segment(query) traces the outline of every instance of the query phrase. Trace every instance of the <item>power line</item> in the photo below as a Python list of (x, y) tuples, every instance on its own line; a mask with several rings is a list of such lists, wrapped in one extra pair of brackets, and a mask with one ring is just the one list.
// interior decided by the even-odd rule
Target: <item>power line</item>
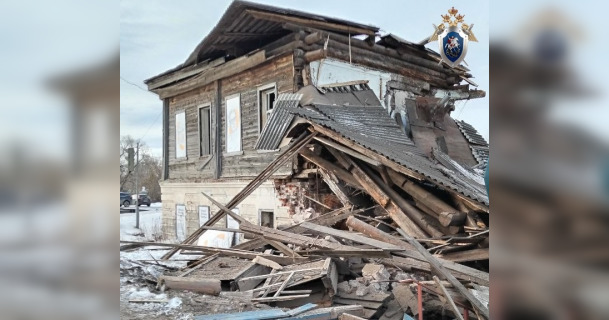
[(120, 79), (128, 84), (129, 84), (138, 88), (143, 91), (150, 93), (153, 93), (151, 92), (137, 84), (130, 81), (121, 76), (120, 75)]

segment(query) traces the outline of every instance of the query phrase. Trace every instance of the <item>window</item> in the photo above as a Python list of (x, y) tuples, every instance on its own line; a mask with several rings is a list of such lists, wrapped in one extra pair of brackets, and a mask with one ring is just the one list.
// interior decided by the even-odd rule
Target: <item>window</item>
[(274, 223), (275, 219), (274, 218), (274, 214), (273, 210), (260, 210), (259, 215), (259, 225), (265, 227), (274, 228)]
[(228, 153), (241, 151), (241, 140), (240, 97), (239, 95), (226, 99), (226, 152)]
[(205, 156), (211, 154), (211, 110), (210, 106), (206, 106), (199, 108), (199, 134), (200, 156)]
[(276, 89), (274, 84), (263, 87), (258, 90), (259, 122), (259, 132), (261, 132), (267, 122), (269, 116), (273, 109), (276, 97)]
[(178, 159), (182, 158), (186, 158), (187, 155), (186, 150), (186, 121), (185, 112), (183, 111), (175, 114), (175, 132), (176, 136), (175, 147), (176, 148), (175, 153), (175, 157)]

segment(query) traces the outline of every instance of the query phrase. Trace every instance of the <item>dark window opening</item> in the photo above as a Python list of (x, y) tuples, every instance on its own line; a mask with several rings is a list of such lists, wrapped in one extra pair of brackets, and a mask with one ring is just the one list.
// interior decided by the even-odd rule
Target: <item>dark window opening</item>
[(200, 144), (200, 156), (211, 155), (211, 116), (210, 107), (204, 107), (199, 109), (199, 122)]
[(268, 118), (273, 110), (276, 97), (275, 92), (275, 87), (266, 89), (259, 92), (259, 120), (260, 118), (259, 125), (259, 131), (261, 132), (267, 122)]
[(274, 228), (274, 212), (270, 210), (261, 210), (260, 213), (260, 222), (259, 220), (260, 225), (265, 227)]

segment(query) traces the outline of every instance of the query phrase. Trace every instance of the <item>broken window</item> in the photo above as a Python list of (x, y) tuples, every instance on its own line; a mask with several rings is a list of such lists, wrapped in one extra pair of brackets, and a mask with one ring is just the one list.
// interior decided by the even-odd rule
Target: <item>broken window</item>
[(205, 106), (200, 108), (199, 109), (199, 126), (200, 152), (200, 156), (211, 155), (211, 115), (210, 106)]
[(268, 118), (273, 110), (274, 104), (276, 97), (276, 88), (274, 84), (273, 85), (262, 87), (264, 88), (259, 89), (258, 96), (259, 102), (258, 100), (259, 110), (259, 132), (261, 132), (267, 122)]
[(261, 210), (260, 212), (259, 221), (259, 225), (265, 227), (274, 228), (274, 223), (275, 219), (274, 218), (274, 214), (273, 210)]

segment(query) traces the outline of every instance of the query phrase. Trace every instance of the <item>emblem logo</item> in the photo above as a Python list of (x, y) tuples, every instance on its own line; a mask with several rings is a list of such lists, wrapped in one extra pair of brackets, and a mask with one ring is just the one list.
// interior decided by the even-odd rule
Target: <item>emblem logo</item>
[(472, 32), (473, 24), (470, 26), (464, 22), (464, 15), (458, 14), (458, 10), (453, 7), (448, 10), (448, 14), (442, 15), (443, 21), (439, 26), (433, 25), (435, 30), (433, 34), (427, 39), (426, 43), (437, 41), (439, 45), (440, 52), (443, 62), (454, 68), (460, 64), (464, 59), (466, 55), (469, 41), (477, 42), (478, 41)]

